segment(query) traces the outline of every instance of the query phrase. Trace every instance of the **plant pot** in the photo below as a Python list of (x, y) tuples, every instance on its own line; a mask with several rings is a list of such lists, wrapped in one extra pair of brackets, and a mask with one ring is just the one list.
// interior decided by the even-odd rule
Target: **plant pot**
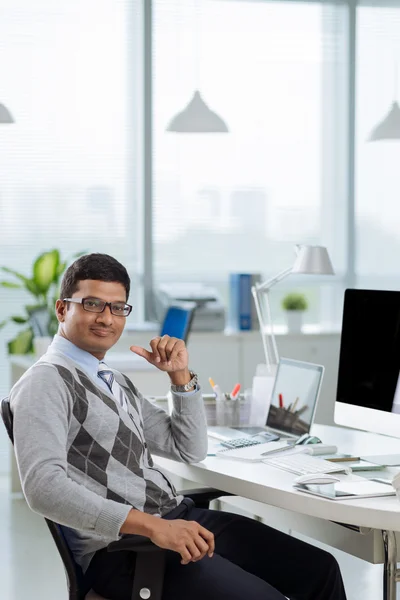
[(289, 311), (286, 311), (287, 324), (289, 333), (301, 333), (303, 321), (303, 312), (299, 310), (293, 310)]

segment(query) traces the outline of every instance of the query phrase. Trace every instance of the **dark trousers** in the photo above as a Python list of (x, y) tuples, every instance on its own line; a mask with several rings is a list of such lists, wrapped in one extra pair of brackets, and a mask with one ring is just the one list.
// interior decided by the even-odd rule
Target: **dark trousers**
[[(198, 562), (180, 565), (181, 555), (167, 550), (166, 569), (162, 600), (283, 600), (286, 596), (292, 600), (345, 600), (346, 596), (338, 564), (331, 554), (256, 521), (240, 516), (228, 513), (196, 508), (191, 500), (185, 499), (182, 505), (163, 518), (169, 519), (178, 518), (197, 522), (215, 534), (215, 552), (212, 558), (206, 556)], [(118, 552), (108, 553), (105, 548), (95, 553), (86, 575), (94, 590), (109, 600), (131, 600), (135, 554), (131, 552)]]

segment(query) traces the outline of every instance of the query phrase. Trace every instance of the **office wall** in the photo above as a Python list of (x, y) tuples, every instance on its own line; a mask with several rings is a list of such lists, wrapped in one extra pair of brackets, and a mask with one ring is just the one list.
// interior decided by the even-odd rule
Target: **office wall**
[[(231, 391), (236, 382), (241, 382), (242, 389), (251, 388), (257, 364), (263, 362), (263, 349), (260, 335), (258, 330), (229, 335), (225, 335), (221, 333), (193, 332), (190, 336), (188, 344), (190, 359), (190, 367), (197, 372), (205, 391), (209, 391), (208, 377), (212, 377), (221, 387), (225, 391)], [(322, 386), (320, 400), (316, 415), (316, 422), (323, 424), (333, 424), (333, 411), (336, 392), (336, 387), (340, 342), (340, 332), (318, 334), (286, 334), (277, 336), (277, 342), (280, 355), (285, 357), (312, 362), (324, 365), (326, 369)], [(149, 332), (137, 332), (127, 334), (121, 338), (116, 347), (118, 351), (128, 350), (130, 345), (134, 343), (148, 348), (148, 343), (152, 336)], [(165, 389), (154, 390), (150, 379), (147, 389), (143, 389), (143, 393), (165, 393)], [(135, 374), (131, 373), (133, 380)]]

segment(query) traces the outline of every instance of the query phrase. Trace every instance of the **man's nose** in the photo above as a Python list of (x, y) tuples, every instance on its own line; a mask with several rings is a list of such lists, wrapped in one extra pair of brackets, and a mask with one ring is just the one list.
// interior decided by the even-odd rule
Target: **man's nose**
[(99, 313), (96, 320), (97, 322), (101, 322), (107, 325), (111, 325), (113, 321), (113, 315), (112, 315), (110, 306), (106, 306), (103, 312)]

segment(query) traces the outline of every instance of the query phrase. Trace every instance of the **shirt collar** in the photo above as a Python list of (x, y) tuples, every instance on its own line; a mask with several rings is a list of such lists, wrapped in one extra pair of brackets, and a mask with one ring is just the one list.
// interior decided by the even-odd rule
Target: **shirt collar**
[(97, 380), (98, 369), (100, 361), (90, 353), (78, 347), (67, 339), (57, 334), (56, 334), (47, 352), (58, 352), (66, 356), (71, 359), (76, 363), (88, 374), (95, 380)]

